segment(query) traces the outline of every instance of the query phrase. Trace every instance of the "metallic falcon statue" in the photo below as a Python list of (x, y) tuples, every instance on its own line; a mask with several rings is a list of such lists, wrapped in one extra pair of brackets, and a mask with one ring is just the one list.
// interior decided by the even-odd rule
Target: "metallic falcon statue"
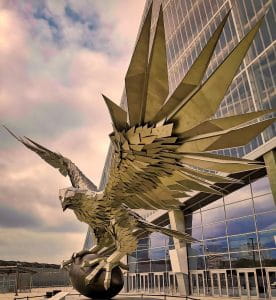
[[(106, 269), (105, 288), (109, 288), (112, 269), (116, 266), (124, 266), (119, 262), (125, 255), (134, 252), (141, 233), (157, 231), (190, 242), (196, 241), (188, 234), (157, 226), (148, 222), (131, 209), (162, 209), (167, 210), (178, 209), (182, 204), (179, 198), (187, 197), (191, 191), (198, 191), (221, 194), (214, 183), (227, 182), (236, 182), (228, 174), (263, 168), (259, 162), (238, 158), (227, 157), (215, 154), (209, 151), (245, 145), (275, 121), (275, 117), (255, 123), (251, 121), (274, 111), (266, 110), (216, 119), (211, 119), (224, 97), (263, 20), (259, 20), (204, 83), (203, 78), (229, 13), (225, 17), (203, 49), (177, 88), (169, 94), (165, 39), (162, 8), (160, 10), (153, 42), (150, 49), (151, 8), (150, 8), (139, 36), (125, 79), (128, 112), (124, 110), (109, 99), (103, 95), (112, 119), (114, 130), (110, 135), (113, 148), (113, 157), (108, 180), (104, 190), (99, 191), (96, 187), (78, 168), (74, 163), (60, 154), (51, 151), (28, 138), (15, 137), (28, 148), (35, 152), (48, 163), (59, 170), (61, 174), (70, 178), (73, 187), (60, 190), (60, 199), (63, 210), (71, 208), (79, 220), (86, 223), (93, 229), (97, 242), (88, 252), (99, 254), (94, 260), (85, 262), (84, 266), (97, 265), (86, 278), (86, 284), (92, 281), (101, 269)], [(74, 257), (84, 255), (85, 251), (79, 251), (69, 262), (73, 261)]]

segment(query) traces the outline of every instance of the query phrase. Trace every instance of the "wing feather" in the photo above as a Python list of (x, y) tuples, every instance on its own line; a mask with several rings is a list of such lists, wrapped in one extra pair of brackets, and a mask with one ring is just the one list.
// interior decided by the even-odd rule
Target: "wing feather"
[(26, 147), (31, 150), (37, 154), (45, 161), (53, 167), (59, 170), (60, 173), (64, 176), (69, 176), (71, 182), (74, 187), (84, 188), (88, 188), (96, 191), (97, 187), (86, 177), (72, 161), (58, 153), (52, 151), (39, 144), (31, 139), (27, 137), (20, 137), (14, 134), (10, 129), (5, 126), (3, 126), (8, 132)]

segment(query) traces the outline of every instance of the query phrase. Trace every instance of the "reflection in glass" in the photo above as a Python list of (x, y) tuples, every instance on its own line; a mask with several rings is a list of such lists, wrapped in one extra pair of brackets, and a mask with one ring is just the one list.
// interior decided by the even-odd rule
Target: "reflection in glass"
[(256, 216), (256, 221), (258, 230), (267, 230), (276, 229), (276, 211), (272, 212), (271, 212), (259, 215)]
[(224, 254), (222, 255), (210, 255), (206, 256), (206, 265), (207, 269), (226, 269), (230, 267), (229, 256), (228, 254)]
[(260, 262), (259, 253), (256, 251), (251, 251), (249, 252), (244, 252), (234, 253), (230, 253), (232, 268), (241, 268), (258, 267), (260, 266)]
[(160, 260), (158, 261), (151, 261), (151, 272), (157, 272), (166, 271), (166, 267), (165, 260)]
[(221, 198), (215, 201), (210, 203), (210, 204), (203, 206), (201, 210), (203, 210), (201, 211), (207, 210), (221, 206), (223, 206), (224, 202), (223, 204), (223, 198)]
[(247, 295), (247, 286), (246, 281), (245, 274), (244, 272), (240, 272), (239, 274), (239, 278), (241, 293), (241, 295)]
[(262, 248), (276, 248), (276, 231), (263, 231), (265, 232), (260, 232), (258, 233), (259, 239), (259, 247)]
[(257, 250), (258, 248), (257, 241), (257, 237), (255, 233), (251, 233), (253, 234), (242, 235), (234, 236), (229, 237), (229, 247), (230, 251), (236, 252), (241, 251), (248, 251)]
[(253, 197), (258, 196), (256, 195), (261, 195), (269, 193), (271, 193), (271, 190), (268, 177), (267, 176), (262, 178), (261, 178), (257, 180), (251, 184), (252, 188)]
[(243, 216), (252, 215), (253, 213), (253, 209), (252, 200), (250, 199), (244, 201), (228, 205), (225, 206), (226, 216), (228, 219), (241, 217)]
[(150, 235), (150, 240), (151, 246), (152, 248), (165, 246), (166, 244), (166, 240), (167, 242), (168, 237), (160, 233), (156, 232), (155, 232)]
[(275, 210), (276, 208), (274, 200), (272, 194), (265, 194), (267, 195), (260, 196), (256, 198), (254, 198), (254, 205), (256, 213), (268, 211)]
[(189, 270), (201, 270), (205, 269), (204, 257), (203, 256), (199, 256), (197, 257), (190, 257), (188, 263), (189, 261)]
[(145, 250), (139, 250), (135, 253), (137, 253), (137, 260), (140, 261), (144, 261), (149, 260), (149, 250), (147, 249)]
[(270, 267), (275, 267), (276, 265), (276, 249), (274, 250), (264, 250), (259, 253), (261, 253), (261, 257), (263, 266)]
[(227, 239), (225, 238), (219, 238), (221, 239), (217, 239), (207, 240), (205, 242), (205, 250), (206, 254), (217, 253), (229, 252), (228, 251)]
[(166, 253), (165, 248), (157, 248), (153, 249), (150, 249), (149, 254), (149, 258), (152, 260), (158, 260), (165, 259), (166, 257)]
[(186, 232), (192, 236), (194, 238), (198, 240), (201, 240), (202, 238), (202, 227), (199, 227), (195, 228), (187, 229)]
[(248, 232), (252, 232), (255, 231), (255, 225), (253, 216), (249, 216), (251, 217), (246, 217), (238, 219), (231, 220), (227, 222), (228, 226), (227, 228), (229, 236), (230, 235), (235, 234), (239, 234)]
[(225, 218), (224, 207), (222, 206), (220, 207), (219, 207), (202, 212), (202, 220), (203, 224), (208, 224), (224, 220)]
[(185, 227), (188, 228), (194, 227), (201, 226), (201, 217), (200, 213), (194, 213), (192, 214), (186, 215), (185, 218)]
[(226, 227), (225, 222), (220, 222), (222, 223), (218, 223), (210, 225), (205, 225), (203, 228), (203, 235), (205, 239), (212, 238), (214, 238), (224, 236), (226, 235)]
[(242, 200), (251, 198), (251, 190), (250, 185), (247, 185), (230, 194), (224, 197), (225, 204), (230, 204), (234, 202), (236, 202)]
[(187, 245), (188, 255), (191, 256), (203, 255), (204, 254), (203, 251), (203, 244), (201, 243), (190, 243), (188, 244)]
[(137, 250), (138, 249), (144, 249), (149, 247), (149, 243), (150, 239), (148, 237), (146, 238), (140, 239), (138, 242)]
[(150, 272), (150, 261), (146, 261), (142, 262), (139, 262), (139, 264), (137, 264), (138, 270), (137, 272), (141, 273), (144, 272)]

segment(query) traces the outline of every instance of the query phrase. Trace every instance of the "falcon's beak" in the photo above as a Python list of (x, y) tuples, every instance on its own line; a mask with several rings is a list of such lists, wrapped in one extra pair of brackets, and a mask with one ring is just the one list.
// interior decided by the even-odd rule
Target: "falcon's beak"
[(63, 210), (63, 213), (70, 205), (67, 204), (67, 205), (62, 206)]

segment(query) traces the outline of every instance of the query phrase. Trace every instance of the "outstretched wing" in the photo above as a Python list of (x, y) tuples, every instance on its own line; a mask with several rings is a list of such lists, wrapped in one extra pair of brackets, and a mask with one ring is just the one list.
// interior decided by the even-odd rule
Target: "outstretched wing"
[(45, 161), (53, 167), (59, 170), (60, 173), (64, 176), (69, 176), (71, 182), (73, 187), (86, 189), (88, 188), (95, 191), (98, 189), (79, 169), (72, 161), (58, 153), (52, 151), (40, 145), (34, 141), (29, 138), (25, 137), (24, 138), (16, 136), (11, 130), (4, 126), (5, 129), (20, 142), (28, 148), (36, 153)]
[(229, 13), (224, 18), (190, 69), (174, 92), (169, 95), (164, 27), (161, 7), (150, 54), (148, 59), (151, 12), (150, 8), (139, 37), (126, 76), (126, 92), (128, 104), (128, 113), (104, 96), (113, 121), (114, 131), (110, 136), (114, 148), (113, 157), (109, 178), (105, 191), (106, 196), (116, 201), (127, 204), (131, 208), (156, 209), (170, 209), (178, 207), (181, 203), (178, 199), (189, 195), (190, 191), (197, 191), (222, 194), (214, 184), (221, 182), (235, 182), (227, 174), (263, 168), (262, 163), (245, 159), (222, 156), (207, 151), (215, 150), (245, 145), (275, 121), (274, 117), (254, 124), (254, 120), (274, 112), (274, 110), (266, 110), (218, 119), (209, 119), (215, 114), (229, 87), (261, 24), (262, 20), (258, 21), (254, 26), (206, 81), (202, 84), (203, 78)]

